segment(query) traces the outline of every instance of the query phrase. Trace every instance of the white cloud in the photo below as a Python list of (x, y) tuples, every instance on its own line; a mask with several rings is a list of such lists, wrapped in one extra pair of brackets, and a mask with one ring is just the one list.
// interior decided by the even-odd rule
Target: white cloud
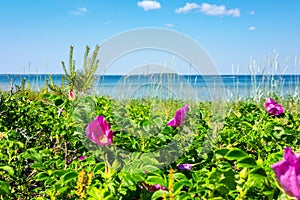
[(71, 11), (70, 12), (71, 15), (84, 15), (87, 11), (88, 13), (88, 9), (86, 8), (78, 8), (77, 10)]
[(142, 0), (144, 1), (139, 1), (137, 4), (138, 6), (143, 8), (145, 11), (150, 10), (156, 9), (160, 9), (161, 7), (160, 3), (156, 1), (148, 0)]
[(204, 3), (203, 3), (200, 5), (199, 5), (195, 3), (185, 3), (187, 4), (183, 7), (179, 8), (174, 11), (177, 13), (187, 13), (193, 10), (199, 11), (207, 15), (216, 16), (230, 16), (239, 17), (240, 15), (240, 11), (238, 8), (232, 9), (228, 9), (228, 11), (224, 5), (217, 6), (219, 5)]
[(249, 15), (254, 15), (255, 13), (255, 11), (251, 11), (250, 10)]
[(187, 13), (193, 10), (200, 8), (201, 6), (195, 3), (185, 3), (187, 4), (183, 7), (176, 9), (175, 12), (180, 14), (181, 13)]
[(253, 31), (257, 29), (256, 28), (255, 26), (250, 26), (249, 29), (249, 31)]
[(171, 28), (174, 27), (174, 24), (168, 23), (169, 24), (165, 24), (165, 25), (167, 28)]

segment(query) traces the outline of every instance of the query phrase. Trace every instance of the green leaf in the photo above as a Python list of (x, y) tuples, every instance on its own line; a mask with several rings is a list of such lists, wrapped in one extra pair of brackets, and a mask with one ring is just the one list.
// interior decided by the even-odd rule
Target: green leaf
[(220, 157), (221, 155), (221, 157), (225, 156), (228, 152), (230, 150), (223, 148), (225, 149), (219, 149), (215, 151), (215, 155)]
[(66, 186), (63, 187), (60, 187), (57, 191), (57, 195), (59, 195), (64, 193), (70, 188)]
[(63, 176), (63, 180), (65, 184), (66, 183), (72, 180), (77, 178), (78, 177), (78, 173), (74, 171), (71, 171), (67, 173)]
[(250, 174), (253, 176), (251, 177), (262, 178), (266, 178), (267, 176), (267, 175), (264, 169), (260, 167), (256, 168), (250, 171)]
[(37, 162), (32, 164), (31, 165), (30, 167), (33, 169), (36, 169), (41, 170), (45, 168), (43, 164), (39, 162)]
[(63, 104), (65, 102), (61, 99), (56, 99), (54, 103), (55, 103), (56, 106), (59, 106)]
[(167, 193), (168, 195), (168, 192), (164, 190), (159, 190), (155, 191), (151, 197), (151, 200), (155, 200), (159, 198), (163, 197), (164, 193)]
[(249, 157), (249, 155), (245, 152), (239, 149), (235, 148), (231, 150), (225, 155), (226, 160), (227, 159), (230, 160), (238, 160), (238, 161), (244, 158)]
[(51, 94), (49, 97), (50, 100), (55, 100), (58, 96), (54, 94)]
[(153, 165), (144, 165), (146, 166), (141, 166), (141, 168), (143, 171), (150, 172), (157, 171), (159, 168)]
[(240, 168), (253, 168), (257, 167), (256, 161), (251, 157), (246, 157), (248, 158), (244, 158), (238, 161), (237, 163), (237, 167)]
[(12, 167), (8, 166), (0, 166), (0, 170), (1, 169), (5, 171), (12, 177), (14, 176), (14, 169)]
[(10, 190), (10, 185), (9, 184), (5, 182), (0, 180), (0, 194), (10, 194), (11, 193)]
[(188, 181), (178, 181), (180, 182), (176, 182), (173, 187), (173, 190), (174, 194), (179, 194), (181, 190), (184, 186), (189, 186), (192, 184)]
[(146, 183), (151, 185), (158, 184), (166, 187), (167, 185), (166, 181), (161, 177), (157, 176), (150, 176), (146, 179)]
[(180, 180), (180, 181), (184, 180), (188, 180), (186, 176), (184, 174), (180, 173), (174, 173), (173, 178), (176, 180)]
[(37, 181), (41, 181), (45, 180), (49, 178), (48, 173), (44, 172), (42, 172), (38, 173), (35, 177), (36, 182)]
[(57, 171), (53, 171), (52, 175), (53, 173), (53, 176), (60, 177), (64, 175), (70, 171), (71, 170), (55, 170)]
[(48, 93), (46, 93), (42, 95), (42, 98), (46, 99), (47, 98), (51, 95)]
[(101, 162), (102, 163), (95, 164), (97, 165), (93, 168), (93, 172), (96, 176), (96, 174), (102, 174), (104, 167), (105, 169), (105, 164)]

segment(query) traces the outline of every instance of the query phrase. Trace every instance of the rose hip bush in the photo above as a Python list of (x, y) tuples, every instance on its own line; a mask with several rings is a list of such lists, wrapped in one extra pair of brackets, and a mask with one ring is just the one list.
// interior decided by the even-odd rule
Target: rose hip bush
[[(72, 96), (59, 96), (48, 92), (32, 93), (19, 93), (11, 95), (0, 92), (0, 199), (95, 199), (216, 199), (286, 199), (299, 196), (293, 183), (286, 181), (285, 177), (278, 167), (285, 165), (298, 166), (297, 155), (300, 145), (299, 137), (300, 123), (299, 119), (300, 113), (295, 107), (299, 102), (289, 99), (273, 101), (266, 105), (264, 101), (258, 104), (250, 100), (240, 102), (228, 103), (223, 121), (223, 126), (217, 131), (213, 130), (212, 104), (208, 102), (183, 102), (179, 100), (137, 99), (125, 101), (117, 101), (104, 96), (80, 98), (78, 94)], [(291, 156), (286, 156), (286, 147), (290, 147), (289, 151)], [(294, 168), (285, 173), (292, 173)]]

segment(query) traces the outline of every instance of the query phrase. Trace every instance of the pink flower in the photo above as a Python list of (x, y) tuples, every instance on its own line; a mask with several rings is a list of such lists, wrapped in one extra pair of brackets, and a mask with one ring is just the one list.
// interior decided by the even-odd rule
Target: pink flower
[(86, 156), (82, 156), (78, 158), (81, 162), (83, 160), (86, 159)]
[(177, 110), (175, 115), (174, 118), (173, 118), (166, 124), (169, 126), (177, 127), (183, 124), (184, 120), (186, 116), (186, 114), (189, 110), (189, 104), (187, 104), (182, 108), (181, 108), (178, 110)]
[(70, 90), (69, 93), (69, 99), (70, 97), (73, 101), (75, 97), (75, 92), (72, 90)]
[(176, 167), (180, 170), (185, 170), (190, 171), (192, 168), (192, 164), (181, 164)]
[(276, 163), (272, 165), (272, 167), (275, 173), (277, 178), (279, 181), (284, 191), (290, 196), (296, 197), (296, 199), (300, 200), (300, 154), (296, 154), (290, 149), (292, 148), (285, 148), (284, 151), (284, 156), (283, 160)]
[(153, 187), (157, 190), (166, 190), (166, 187), (162, 186), (158, 184), (154, 184)]
[(110, 129), (110, 127), (108, 123), (105, 120), (103, 116), (97, 116), (93, 121), (89, 123), (86, 129), (86, 133), (87, 137), (93, 142), (96, 143), (101, 146), (108, 145), (113, 142), (113, 133)]
[(285, 111), (284, 110), (283, 106), (274, 101), (272, 98), (267, 98), (265, 103), (264, 106), (267, 112), (272, 115), (276, 116), (281, 114)]
[(143, 184), (146, 190), (150, 192), (154, 192), (158, 190), (166, 190), (166, 187), (162, 186), (158, 184), (155, 184), (152, 186), (146, 183)]

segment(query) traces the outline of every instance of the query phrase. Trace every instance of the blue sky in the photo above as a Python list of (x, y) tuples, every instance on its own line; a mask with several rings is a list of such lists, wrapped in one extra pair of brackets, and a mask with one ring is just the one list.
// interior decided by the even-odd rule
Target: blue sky
[[(29, 0), (0, 0), (0, 24), (1, 28), (0, 35), (0, 73), (62, 73), (61, 61), (68, 61), (69, 47), (74, 45), (74, 56), (77, 66), (81, 66), (85, 46), (89, 45), (93, 49), (96, 44), (100, 44), (109, 38), (122, 32), (138, 28), (149, 27), (155, 27), (173, 30), (188, 36), (200, 44), (207, 52), (220, 72), (224, 74), (232, 74), (232, 64), (236, 69), (239, 64), (239, 72), (246, 74), (251, 57), (264, 65), (264, 59), (269, 55), (274, 55), (275, 50), (279, 55), (280, 66), (283, 67), (285, 58), (290, 57), (289, 69), (291, 73), (297, 71), (293, 65), (295, 56), (300, 56), (300, 0), (294, 0), (207, 0), (203, 1), (197, 0), (160, 0), (154, 1), (142, 0)], [(170, 54), (156, 62), (178, 63), (174, 65), (181, 65), (181, 61), (173, 58)], [(139, 65), (129, 58), (117, 61), (121, 65), (130, 66)], [(115, 74), (123, 72), (117, 65), (114, 69), (110, 69), (109, 73)], [(137, 56), (136, 60), (144, 58), (141, 56)], [(189, 73), (183, 70), (182, 73)], [(131, 56), (133, 60), (135, 56)]]

